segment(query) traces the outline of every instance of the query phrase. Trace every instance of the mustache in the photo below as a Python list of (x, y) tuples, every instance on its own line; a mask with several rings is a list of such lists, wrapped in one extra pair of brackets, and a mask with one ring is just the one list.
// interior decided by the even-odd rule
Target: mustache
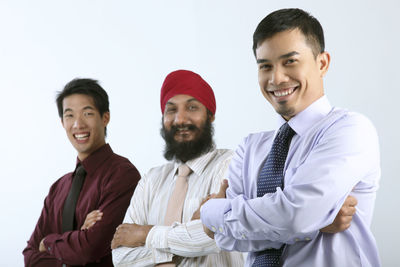
[(173, 135), (177, 134), (176, 133), (179, 129), (180, 128), (186, 128), (190, 131), (196, 131), (201, 130), (198, 127), (192, 124), (181, 124), (179, 125), (172, 125), (170, 130), (168, 131)]

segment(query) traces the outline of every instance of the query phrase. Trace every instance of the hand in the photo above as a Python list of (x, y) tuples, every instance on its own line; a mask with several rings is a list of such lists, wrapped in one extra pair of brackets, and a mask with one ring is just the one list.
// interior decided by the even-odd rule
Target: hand
[(321, 232), (326, 233), (336, 233), (341, 232), (349, 228), (352, 220), (352, 218), (356, 211), (357, 199), (354, 197), (349, 195), (346, 199), (343, 205), (337, 215), (332, 224), (320, 229)]
[[(216, 194), (212, 194), (203, 200), (200, 206), (195, 212), (192, 217), (192, 221), (194, 219), (200, 219), (200, 210), (202, 205), (210, 199), (217, 198), (226, 198), (226, 191), (229, 185), (228, 182), (228, 180), (224, 179), (221, 184), (219, 192)], [(214, 239), (214, 232), (209, 229), (203, 224), (203, 229), (206, 234), (212, 239)]]
[(217, 194), (213, 194), (212, 193), (211, 198), (226, 198), (226, 191), (229, 186), (228, 181), (227, 179), (224, 179), (221, 183), (220, 189), (218, 193)]
[(46, 238), (43, 238), (40, 243), (39, 248), (39, 252), (43, 252), (47, 250), (46, 249), (44, 245), (44, 239)]
[(126, 224), (120, 224), (117, 228), (111, 243), (111, 250), (121, 246), (131, 247), (135, 247), (144, 246), (148, 233), (153, 226), (151, 225)]
[(228, 184), (228, 180), (224, 179), (221, 184), (219, 192), (217, 194), (213, 193), (214, 194), (209, 195), (201, 201), (199, 208), (196, 210), (192, 216), (191, 220), (195, 220), (200, 219), (200, 210), (203, 204), (207, 202), (209, 199), (216, 198), (226, 198), (226, 191), (229, 185)]
[(81, 230), (86, 230), (92, 227), (96, 222), (101, 220), (102, 218), (103, 213), (99, 210), (93, 210), (93, 211), (89, 213), (86, 217), (85, 221), (81, 228)]

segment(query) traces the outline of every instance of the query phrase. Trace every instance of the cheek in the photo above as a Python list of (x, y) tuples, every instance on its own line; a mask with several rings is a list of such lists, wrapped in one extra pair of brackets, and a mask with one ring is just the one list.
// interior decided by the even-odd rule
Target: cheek
[(259, 71), (258, 76), (258, 80), (260, 88), (262, 89), (266, 87), (268, 82), (268, 75), (265, 73)]

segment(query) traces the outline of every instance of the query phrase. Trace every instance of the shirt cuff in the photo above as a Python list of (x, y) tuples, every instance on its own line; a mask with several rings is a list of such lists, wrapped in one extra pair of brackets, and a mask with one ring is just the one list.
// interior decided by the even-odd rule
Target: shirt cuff
[(200, 212), (200, 217), (203, 224), (209, 229), (215, 233), (219, 234), (226, 235), (227, 232), (224, 226), (224, 217), (225, 213), (231, 210), (231, 204), (230, 200), (226, 199), (210, 199), (201, 207)]
[(164, 248), (162, 249), (168, 248), (168, 232), (170, 228), (170, 226), (162, 226), (156, 225), (151, 228), (146, 238), (145, 244), (146, 248), (151, 248), (149, 249), (156, 248)]
[(153, 258), (154, 263), (159, 263), (168, 262), (172, 261), (173, 255), (174, 254), (170, 253), (160, 250), (161, 249), (168, 249), (168, 232), (170, 228), (170, 226), (162, 226), (156, 225), (152, 227), (147, 236), (146, 239), (145, 247), (152, 250)]
[[(44, 239), (43, 243), (47, 253), (53, 256), (57, 256), (55, 254), (55, 247), (54, 247), (57, 240), (60, 239), (60, 235), (58, 234), (48, 234)], [(61, 258), (58, 259), (61, 260)]]

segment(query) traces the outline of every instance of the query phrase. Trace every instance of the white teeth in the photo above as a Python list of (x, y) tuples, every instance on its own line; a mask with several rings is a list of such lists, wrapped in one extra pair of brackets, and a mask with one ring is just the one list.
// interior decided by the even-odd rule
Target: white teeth
[(85, 134), (75, 134), (75, 138), (79, 140), (83, 140), (87, 138), (88, 136), (89, 138), (89, 134), (87, 133)]
[(290, 89), (286, 89), (277, 91), (273, 91), (274, 95), (278, 97), (285, 96), (290, 94), (293, 93), (294, 89), (295, 88), (288, 88)]
[(178, 130), (181, 131), (186, 131), (190, 129), (187, 127), (178, 127)]

